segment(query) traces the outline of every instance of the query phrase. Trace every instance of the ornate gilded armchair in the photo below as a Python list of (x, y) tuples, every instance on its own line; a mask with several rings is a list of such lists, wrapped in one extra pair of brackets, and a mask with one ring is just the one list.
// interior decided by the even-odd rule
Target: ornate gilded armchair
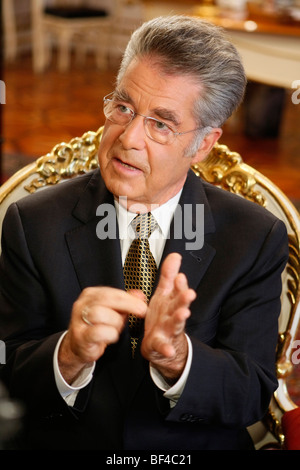
[[(283, 287), (282, 292), (282, 306), (279, 321), (279, 335), (277, 349), (277, 373), (279, 385), (270, 404), (269, 411), (263, 423), (258, 423), (250, 428), (250, 433), (259, 447), (272, 442), (272, 436), (276, 437), (279, 447), (284, 448), (285, 442), (285, 436), (282, 429), (281, 422), (282, 416), (285, 412), (295, 410), (297, 406), (290, 396), (287, 384), (294, 367), (293, 360), (298, 343), (296, 337), (300, 319), (300, 216), (295, 207), (277, 186), (255, 169), (244, 163), (240, 155), (236, 152), (232, 152), (224, 145), (216, 145), (206, 159), (192, 167), (196, 174), (211, 183), (231, 192), (235, 193), (256, 203), (263, 206), (282, 220), (286, 225), (289, 237), (289, 259), (282, 276)], [(300, 426), (298, 431), (300, 435)]]
[[(204, 161), (193, 166), (195, 174), (213, 184), (239, 195), (265, 207), (285, 222), (289, 236), (289, 245), (290, 253), (289, 260), (283, 275), (282, 308), (279, 323), (279, 333), (277, 356), (277, 371), (279, 382), (279, 386), (270, 404), (269, 411), (264, 421), (256, 424), (249, 429), (258, 448), (275, 441), (279, 447), (283, 448), (285, 436), (282, 431), (281, 418), (284, 413), (298, 408), (289, 395), (287, 380), (293, 369), (293, 353), (295, 353), (296, 337), (300, 314), (300, 215), (286, 196), (268, 179), (251, 167), (245, 164), (239, 154), (232, 152), (224, 145), (216, 144), (212, 151)], [(87, 132), (82, 137), (73, 139), (68, 143), (61, 143), (55, 146), (52, 151), (19, 171), (3, 184), (0, 190), (0, 228), (7, 208), (12, 202), (51, 185), (57, 184), (98, 167), (97, 152), (102, 133), (102, 127), (96, 132)]]

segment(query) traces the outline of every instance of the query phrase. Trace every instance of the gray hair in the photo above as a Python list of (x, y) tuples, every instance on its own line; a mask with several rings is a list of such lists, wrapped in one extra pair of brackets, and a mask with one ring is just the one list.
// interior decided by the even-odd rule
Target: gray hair
[(146, 22), (133, 33), (124, 53), (117, 78), (117, 84), (119, 84), (129, 65), (134, 58), (142, 58), (146, 56), (153, 58), (164, 73), (168, 75), (184, 74), (195, 78), (199, 84), (200, 94), (194, 110), (195, 118), (199, 127), (221, 127), (241, 102), (245, 93), (246, 79), (245, 72), (238, 52), (228, 39), (222, 29), (201, 19), (184, 16), (166, 16), (157, 18)]

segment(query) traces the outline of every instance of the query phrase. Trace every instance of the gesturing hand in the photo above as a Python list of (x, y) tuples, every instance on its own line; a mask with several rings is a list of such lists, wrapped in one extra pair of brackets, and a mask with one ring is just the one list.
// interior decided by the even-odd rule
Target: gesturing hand
[(145, 321), (145, 331), (141, 349), (142, 354), (155, 367), (160, 371), (167, 381), (171, 383), (177, 380), (184, 368), (186, 362), (188, 349), (187, 342), (184, 332), (187, 318), (190, 316), (190, 305), (197, 295), (193, 290), (189, 288), (186, 277), (183, 273), (179, 273), (181, 262), (181, 256), (176, 253), (172, 253), (165, 260), (162, 266), (160, 279), (157, 287), (150, 301), (147, 311)]
[[(84, 290), (74, 304), (68, 331), (61, 344), (58, 356), (58, 360), (61, 373), (68, 383), (72, 383), (73, 381), (84, 366), (99, 359), (104, 353), (107, 346), (118, 341), (121, 333), (126, 323), (129, 314), (133, 314), (139, 317), (144, 317), (146, 312), (147, 307), (143, 297), (111, 287), (91, 287)], [(82, 315), (84, 311), (88, 313), (88, 319), (84, 320)]]

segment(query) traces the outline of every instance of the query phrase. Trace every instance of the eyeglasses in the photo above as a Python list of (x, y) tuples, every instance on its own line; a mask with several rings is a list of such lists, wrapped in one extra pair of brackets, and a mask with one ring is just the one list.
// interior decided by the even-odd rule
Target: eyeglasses
[(177, 136), (183, 135), (192, 132), (199, 130), (204, 128), (199, 128), (184, 132), (177, 132), (170, 126), (164, 122), (152, 117), (149, 117), (134, 111), (126, 105), (119, 101), (113, 98), (114, 91), (103, 98), (103, 109), (105, 117), (110, 121), (114, 123), (125, 127), (130, 124), (133, 119), (138, 115), (144, 117), (144, 124), (146, 135), (152, 140), (163, 145), (171, 144)]

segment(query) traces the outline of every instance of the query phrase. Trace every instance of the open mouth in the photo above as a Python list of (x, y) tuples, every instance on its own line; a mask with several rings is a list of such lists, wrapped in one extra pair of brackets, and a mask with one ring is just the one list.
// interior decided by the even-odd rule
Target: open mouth
[(132, 171), (141, 171), (140, 168), (139, 168), (128, 163), (123, 161), (120, 159), (116, 157), (115, 156), (114, 161), (119, 165), (120, 165), (125, 168)]

